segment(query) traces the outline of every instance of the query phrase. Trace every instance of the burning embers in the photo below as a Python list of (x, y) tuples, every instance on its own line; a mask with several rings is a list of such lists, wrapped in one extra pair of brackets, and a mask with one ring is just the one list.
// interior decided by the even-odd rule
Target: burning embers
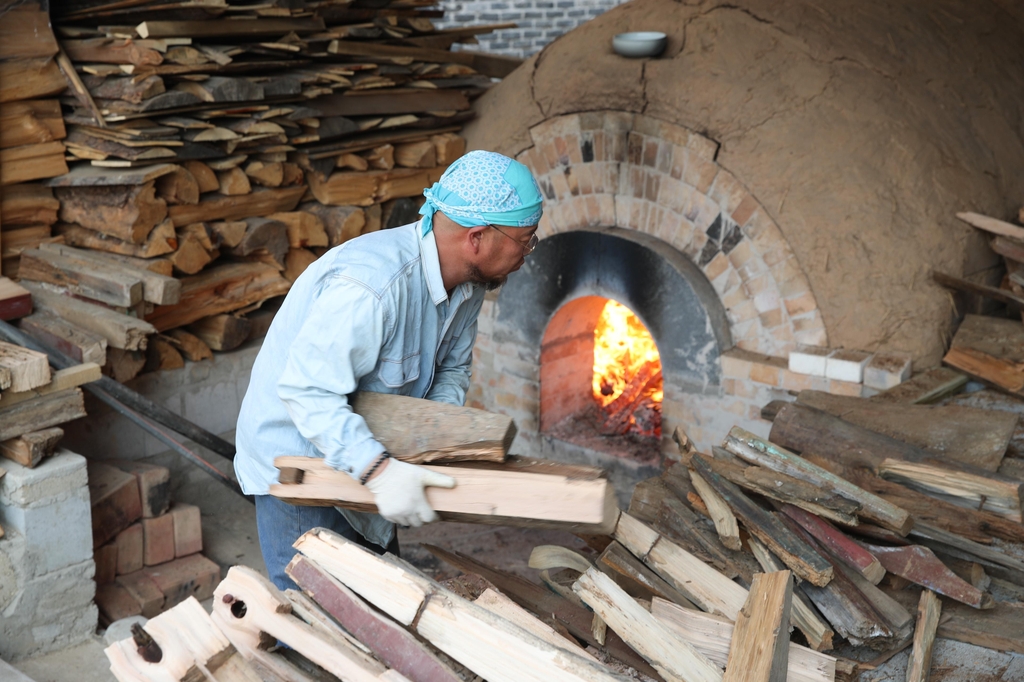
[(595, 326), (594, 336), (592, 393), (598, 407), (595, 426), (602, 435), (620, 435), (633, 434), (646, 437), (660, 438), (663, 391), (660, 357), (654, 340), (637, 316), (624, 306), (609, 299), (605, 304)]

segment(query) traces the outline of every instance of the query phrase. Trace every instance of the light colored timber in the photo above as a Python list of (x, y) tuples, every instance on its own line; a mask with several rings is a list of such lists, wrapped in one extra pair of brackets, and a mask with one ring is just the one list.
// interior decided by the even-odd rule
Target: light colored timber
[(488, 588), (475, 599), (474, 603), (526, 630), (556, 647), (570, 651), (575, 654), (597, 661), (592, 655), (583, 649), (575, 642), (564, 637), (524, 608), (494, 589)]
[[(551, 473), (539, 473), (549, 469), (551, 463), (540, 462), (531, 466), (519, 467), (514, 463), (477, 468), (462, 466), (427, 466), (431, 469), (456, 478), (457, 486), (451, 489), (432, 487), (426, 489), (427, 500), (442, 518), (471, 522), (573, 530), (586, 533), (608, 533), (614, 526), (617, 509), (613, 489), (607, 480), (592, 474), (590, 478), (575, 478), (550, 467)], [(333, 469), (321, 459), (291, 456), (275, 458), (275, 466), (282, 470), (297, 469), (302, 483), (279, 483), (271, 486), (270, 494), (295, 504), (322, 506), (339, 506), (360, 511), (376, 511), (373, 494), (347, 473)]]
[[(823, 621), (803, 594), (795, 591), (791, 613), (791, 624), (802, 631), (814, 651), (824, 651), (832, 649), (832, 644), (834, 633), (827, 623)], [(750, 548), (758, 562), (766, 573), (784, 570), (785, 566), (768, 548), (755, 538), (751, 537), (748, 541)]]
[(5, 408), (0, 401), (0, 442), (21, 436), (26, 433), (35, 432), (86, 416), (82, 391), (77, 387), (40, 396), (32, 400), (20, 402)]
[(870, 400), (874, 401), (913, 404), (930, 404), (946, 396), (956, 392), (968, 382), (968, 376), (946, 367), (940, 367), (916, 375), (907, 381), (874, 396)]
[(30, 289), (37, 308), (62, 318), (106, 339), (110, 347), (125, 350), (145, 350), (148, 336), (158, 331), (150, 323), (122, 314), (110, 309), (65, 296), (40, 283), (24, 281), (23, 285)]
[(987, 477), (925, 464), (886, 459), (877, 470), (882, 477), (958, 506), (973, 510), (988, 511), (1017, 522), (1022, 522), (1021, 508), (1022, 490), (1024, 483)]
[(741, 550), (742, 544), (739, 535), (739, 531), (736, 518), (726, 501), (696, 472), (691, 471), (690, 476), (692, 484), (705, 504), (721, 541), (728, 548), (734, 550)]
[(907, 511), (857, 487), (840, 477), (804, 459), (785, 449), (766, 441), (739, 427), (734, 427), (729, 433), (724, 442), (725, 449), (744, 460), (799, 479), (839, 494), (862, 505), (857, 515), (905, 536), (913, 524), (913, 519)]
[[(340, 639), (327, 637), (292, 614), (287, 598), (267, 579), (248, 567), (234, 565), (214, 592), (213, 609), (222, 623), (230, 623), (231, 627), (225, 634), (230, 640), (252, 638), (259, 639), (262, 632), (284, 642), (310, 660), (341, 679), (362, 682), (384, 679), (385, 666), (355, 647), (344, 647)], [(244, 603), (244, 610), (237, 606)]]
[(735, 620), (747, 597), (748, 591), (699, 559), (628, 514), (622, 512), (612, 536), (650, 568), (703, 610)]
[(7, 102), (0, 110), (0, 148), (8, 148), (63, 139), (66, 133), (58, 100), (32, 100), (19, 102)]
[(973, 212), (961, 212), (956, 214), (959, 219), (975, 227), (991, 234), (1013, 238), (1019, 240), (1024, 240), (1024, 227), (1014, 225), (1010, 223)]
[(4, 369), (11, 378), (6, 390), (12, 392), (22, 392), (42, 386), (50, 382), (51, 377), (48, 359), (45, 353), (41, 353), (10, 343), (0, 341), (0, 368)]
[(693, 603), (645, 565), (618, 542), (612, 541), (600, 556), (597, 564), (600, 569), (614, 578), (619, 585), (635, 598), (642, 598), (649, 601), (656, 596), (666, 599), (687, 608), (697, 609)]
[(426, 578), (398, 559), (378, 556), (338, 535), (322, 529), (314, 529), (301, 537), (295, 544), (295, 548), (370, 603), (403, 625), (410, 626), (418, 635), (490, 682), (625, 682), (625, 678), (584, 657), (548, 643), (525, 630), (464, 599)]
[(98, 186), (56, 187), (54, 193), (61, 202), (59, 217), (64, 222), (78, 225), (135, 244), (144, 244), (152, 230), (167, 218), (168, 210), (166, 202), (156, 196), (155, 184), (151, 181), (140, 185), (118, 186)]
[(0, 394), (0, 408), (5, 408), (29, 400), (83, 385), (100, 379), (102, 375), (100, 365), (90, 362), (73, 366), (53, 372), (48, 382), (34, 389), (19, 391), (8, 390)]
[(287, 293), (290, 285), (274, 267), (259, 263), (230, 263), (207, 268), (198, 274), (182, 278), (182, 291), (178, 304), (157, 307), (146, 319), (158, 330), (163, 331), (186, 325), (206, 317), (239, 309)]
[(570, 568), (582, 573), (594, 566), (590, 561), (578, 553), (565, 547), (553, 545), (541, 545), (533, 547), (528, 563), (529, 567), (539, 570), (547, 570), (557, 568)]
[(625, 592), (608, 576), (591, 567), (573, 584), (573, 591), (621, 637), (656, 669), (667, 682), (718, 682), (723, 679), (721, 670), (691, 645), (662, 624)]
[(109, 267), (116, 267), (124, 273), (140, 280), (143, 286), (142, 299), (153, 304), (166, 305), (177, 303), (180, 298), (181, 288), (180, 280), (142, 267), (147, 264), (139, 259), (85, 249), (80, 249), (63, 244), (46, 244), (40, 246), (40, 250), (53, 252), (85, 262), (90, 262)]
[[(717, 665), (724, 667), (727, 662), (735, 626), (731, 621), (722, 617), (683, 608), (659, 598), (652, 600), (651, 612), (654, 617), (688, 642), (697, 650)], [(789, 643), (787, 682), (832, 682), (836, 676), (836, 659), (831, 656), (794, 643)]]
[[(394, 456), (413, 463), (450, 462), (469, 460), (503, 461), (516, 434), (515, 424), (509, 417), (470, 407), (457, 406), (399, 395), (359, 392), (351, 400), (352, 409), (364, 419), (375, 438)], [(403, 415), (402, 419), (393, 418), (399, 414)]]
[(933, 646), (940, 619), (942, 604), (934, 592), (927, 590), (922, 591), (918, 608), (917, 623), (915, 629), (913, 643), (906, 671), (906, 682), (927, 682), (930, 671)]
[(747, 601), (737, 618), (723, 682), (786, 682), (788, 675), (789, 627), (793, 585), (792, 575), (788, 570), (779, 572), (755, 574)]
[(112, 306), (133, 307), (143, 300), (143, 282), (131, 274), (91, 260), (79, 259), (40, 249), (22, 251), (19, 272), (20, 279), (50, 283), (59, 286), (75, 295), (101, 302)]
[(56, 176), (67, 172), (67, 164), (65, 158), (65, 145), (59, 141), (27, 145), (6, 149), (0, 149), (0, 186), (4, 186)]
[(0, 441), (0, 455), (28, 468), (33, 468), (45, 457), (52, 453), (65, 433), (58, 427), (52, 427), (38, 431), (26, 433), (16, 438)]
[(177, 240), (172, 221), (168, 219), (153, 228), (144, 243), (138, 244), (123, 240), (72, 224), (60, 223), (54, 226), (54, 231), (63, 238), (67, 244), (127, 256), (141, 258), (152, 258), (174, 252), (177, 247)]

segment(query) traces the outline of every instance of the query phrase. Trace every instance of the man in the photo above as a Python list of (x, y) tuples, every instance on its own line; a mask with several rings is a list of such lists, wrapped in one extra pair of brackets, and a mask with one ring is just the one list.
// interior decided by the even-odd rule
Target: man
[[(260, 545), (271, 580), (281, 589), (296, 587), (283, 570), (294, 554), (293, 541), (312, 527), (327, 527), (377, 552), (398, 551), (394, 523), (416, 527), (437, 518), (423, 494), (426, 486), (453, 487), (454, 479), (389, 457), (360, 416), (353, 413), (346, 397), (356, 390), (398, 394), (462, 405), (469, 383), (472, 352), (484, 290), (499, 287), (535, 247), (543, 197), (527, 167), (499, 154), (477, 151), (458, 159), (424, 195), (423, 218), (416, 223), (359, 237), (327, 252), (297, 279), (273, 322), (254, 365), (237, 424), (235, 469), (243, 491), (255, 496)], [(292, 506), (266, 494), (277, 478), (274, 458), (285, 455), (319, 457), (367, 486), (373, 494), (380, 516), (331, 508)]]

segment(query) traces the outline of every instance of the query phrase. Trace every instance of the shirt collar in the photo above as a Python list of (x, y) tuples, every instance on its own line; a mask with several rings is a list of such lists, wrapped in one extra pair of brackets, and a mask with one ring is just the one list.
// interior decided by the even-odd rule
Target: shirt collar
[[(435, 305), (439, 305), (449, 300), (443, 281), (440, 266), (438, 251), (434, 232), (430, 231), (419, 239), (419, 245), (428, 291)], [(420, 234), (420, 224), (416, 223), (416, 235)]]

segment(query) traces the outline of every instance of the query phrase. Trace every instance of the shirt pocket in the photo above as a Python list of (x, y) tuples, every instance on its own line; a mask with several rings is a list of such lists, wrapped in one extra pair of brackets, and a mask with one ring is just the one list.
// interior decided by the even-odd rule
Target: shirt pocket
[(383, 384), (390, 388), (399, 388), (418, 379), (420, 375), (420, 352), (397, 360), (381, 359), (378, 377)]

